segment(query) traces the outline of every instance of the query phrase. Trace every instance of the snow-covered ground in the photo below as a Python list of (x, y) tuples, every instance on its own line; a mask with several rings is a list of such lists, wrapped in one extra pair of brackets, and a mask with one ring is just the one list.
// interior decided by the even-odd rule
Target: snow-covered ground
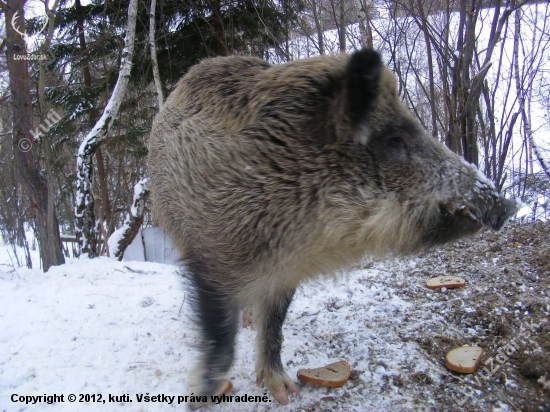
[[(344, 358), (351, 364), (352, 376), (342, 388), (331, 389), (300, 383), (301, 397), (292, 397), (289, 406), (278, 405), (269, 395), (266, 402), (227, 402), (204, 409), (210, 411), (322, 411), (513, 410), (514, 403), (530, 402), (535, 406), (550, 405), (548, 390), (517, 372), (526, 360), (535, 360), (541, 368), (547, 367), (548, 321), (550, 287), (546, 266), (548, 225), (528, 230), (516, 225), (514, 231), (483, 235), (475, 242), (467, 241), (416, 257), (390, 262), (366, 262), (365, 267), (334, 280), (324, 279), (303, 286), (297, 293), (284, 326), (285, 338), (282, 359), (291, 378), (301, 368), (315, 368)], [(197, 332), (192, 322), (187, 287), (174, 266), (139, 262), (117, 262), (107, 258), (75, 259), (44, 274), (39, 269), (11, 268), (6, 246), (0, 249), (0, 411), (151, 411), (186, 410), (177, 398), (188, 395), (187, 376), (197, 355)], [(479, 344), (486, 352), (485, 359), (496, 354), (499, 347), (515, 336), (527, 316), (534, 317), (540, 327), (532, 331), (520, 357), (513, 357), (480, 388), (464, 387), (463, 377), (444, 368), (444, 355), (448, 349), (465, 344)], [(228, 376), (234, 387), (228, 395), (263, 396), (267, 391), (254, 385), (254, 329), (240, 329), (235, 362)], [(440, 274), (464, 275), (467, 287), (440, 292), (425, 288), (425, 279)], [(24, 404), (26, 396), (63, 395), (63, 402)], [(145, 395), (173, 397), (173, 402), (145, 402)], [(524, 266), (540, 251), (540, 267)], [(503, 278), (507, 288), (498, 287), (497, 279)], [(70, 394), (76, 395), (76, 402), (68, 402)]]
[[(54, 411), (96, 410), (100, 411), (123, 410), (159, 411), (177, 407), (177, 397), (188, 395), (186, 379), (196, 356), (197, 333), (190, 318), (190, 308), (185, 301), (186, 288), (175, 266), (138, 262), (117, 262), (106, 258), (71, 260), (61, 267), (53, 267), (48, 273), (20, 268), (10, 274), (3, 265), (0, 275), (0, 410), (49, 410)], [(285, 338), (283, 358), (292, 377), (299, 368), (320, 366), (344, 358), (355, 368), (368, 370), (369, 353), (378, 351), (389, 367), (402, 365), (415, 350), (411, 345), (394, 342), (399, 325), (394, 322), (396, 314), (405, 315), (409, 304), (393, 295), (393, 290), (385, 285), (383, 274), (373, 268), (358, 271), (335, 283), (331, 279), (302, 287), (293, 303), (284, 328)], [(230, 372), (234, 395), (264, 395), (266, 391), (254, 384), (254, 330), (242, 329), (238, 337), (236, 361)], [(294, 410), (301, 405), (311, 404), (326, 396), (341, 396), (347, 389), (330, 390), (304, 385), (300, 399), (292, 399), (290, 406), (279, 406), (269, 400), (265, 403), (227, 403), (209, 408), (213, 410), (260, 410), (267, 409)], [(366, 410), (373, 406), (388, 406), (397, 400), (407, 403), (407, 399), (391, 392), (383, 395), (365, 394), (365, 399), (353, 406)], [(64, 395), (64, 401), (51, 405), (44, 402), (28, 405), (10, 400), (13, 396)], [(173, 404), (137, 402), (137, 394), (176, 396)], [(387, 372), (382, 365), (358, 378), (377, 386)], [(78, 403), (81, 394), (102, 395), (101, 402)], [(127, 395), (132, 402), (109, 402), (109, 395)], [(68, 401), (69, 393), (78, 396), (75, 404)]]

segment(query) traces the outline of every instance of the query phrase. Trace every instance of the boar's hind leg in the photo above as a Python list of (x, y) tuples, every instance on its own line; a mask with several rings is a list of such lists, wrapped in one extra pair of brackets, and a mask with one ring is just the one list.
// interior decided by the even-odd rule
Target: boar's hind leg
[(191, 279), (195, 288), (195, 300), (196, 320), (201, 332), (202, 341), (200, 362), (195, 370), (191, 379), (191, 389), (195, 395), (207, 396), (209, 400), (211, 395), (216, 395), (220, 388), (222, 380), (229, 369), (234, 357), (234, 345), (239, 322), (239, 306), (237, 301), (225, 291), (222, 286), (213, 284), (197, 274), (192, 274)]
[(299, 390), (283, 369), (280, 355), (283, 339), (282, 326), (284, 321), (295, 290), (293, 289), (279, 292), (280, 293), (269, 293), (267, 299), (263, 295), (263, 300), (257, 303), (254, 310), (257, 330), (257, 339), (256, 382), (259, 386), (263, 379), (265, 385), (270, 391), (276, 400), (281, 403), (285, 404), (289, 402), (288, 396), (288, 392), (299, 395)]

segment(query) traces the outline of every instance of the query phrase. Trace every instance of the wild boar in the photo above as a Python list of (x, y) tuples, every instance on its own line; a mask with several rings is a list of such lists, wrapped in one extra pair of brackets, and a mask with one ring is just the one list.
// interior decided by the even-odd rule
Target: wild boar
[(246, 302), (252, 304), (257, 332), (256, 383), (263, 382), (277, 401), (288, 403), (288, 393), (299, 394), (299, 389), (283, 369), (280, 354), (283, 340), (282, 325), (297, 285), (314, 276), (334, 274), (368, 255), (405, 254), (475, 233), (484, 225), (498, 230), (516, 210), (516, 202), (504, 199), (484, 175), (427, 133), (398, 99), (395, 79), (374, 50), (362, 50), (351, 55), (321, 56), (274, 66), (257, 58), (232, 56), (208, 59), (190, 69), (180, 81), (155, 120), (149, 144), (149, 166), (154, 218), (163, 227), (185, 260), (185, 270), (195, 289), (196, 316), (203, 341), (201, 360), (195, 372), (193, 393), (209, 396), (217, 392), (232, 362), (240, 310)]

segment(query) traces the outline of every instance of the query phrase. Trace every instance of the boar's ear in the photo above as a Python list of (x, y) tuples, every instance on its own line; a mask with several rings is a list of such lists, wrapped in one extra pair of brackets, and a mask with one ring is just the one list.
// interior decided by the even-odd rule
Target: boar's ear
[(349, 118), (354, 126), (361, 122), (372, 108), (379, 91), (379, 83), (380, 75), (383, 65), (380, 54), (372, 49), (364, 49), (353, 54), (350, 59), (346, 69), (347, 95), (347, 108)]

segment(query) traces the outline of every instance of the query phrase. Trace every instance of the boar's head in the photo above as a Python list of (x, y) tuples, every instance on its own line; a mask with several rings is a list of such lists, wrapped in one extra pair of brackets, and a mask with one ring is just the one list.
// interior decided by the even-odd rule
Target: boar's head
[[(338, 116), (327, 116), (317, 131), (333, 150), (344, 152), (349, 156), (350, 184), (342, 183), (342, 192), (334, 191), (332, 200), (348, 211), (350, 199), (363, 207), (362, 216), (357, 216), (356, 225), (347, 233), (351, 236), (350, 245), (361, 239), (371, 252), (407, 253), (475, 233), (484, 225), (497, 230), (517, 211), (516, 201), (507, 200), (498, 193), (494, 185), (473, 165), (468, 163), (424, 130), (398, 98), (395, 78), (382, 63), (379, 54), (370, 50), (363, 50), (351, 56), (346, 66), (340, 101), (335, 105), (342, 108), (329, 110)], [(334, 132), (327, 133), (331, 125)]]

